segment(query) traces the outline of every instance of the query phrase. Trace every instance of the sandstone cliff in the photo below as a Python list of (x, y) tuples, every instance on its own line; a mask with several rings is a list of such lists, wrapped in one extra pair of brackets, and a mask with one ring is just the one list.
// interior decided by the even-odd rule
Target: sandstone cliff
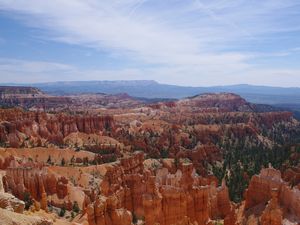
[(250, 217), (249, 214), (253, 209), (257, 208), (261, 208), (260, 213), (260, 218), (261, 224), (266, 225), (276, 225), (283, 224), (283, 220), (294, 222), (300, 222), (300, 191), (297, 187), (291, 188), (288, 183), (287, 183), (282, 180), (280, 171), (278, 171), (272, 168), (268, 168), (262, 170), (260, 174), (252, 177), (249, 187), (245, 195), (245, 212), (248, 218)]
[(63, 114), (59, 114), (55, 115), (38, 112), (27, 112), (16, 109), (12, 109), (10, 110), (0, 110), (0, 135), (0, 142), (5, 145), (10, 147), (39, 146), (46, 145), (49, 143), (60, 145), (64, 145), (64, 138), (70, 134), (76, 132), (80, 132), (89, 134), (93, 133), (102, 134), (113, 129), (114, 127), (114, 122), (112, 116), (74, 116)]

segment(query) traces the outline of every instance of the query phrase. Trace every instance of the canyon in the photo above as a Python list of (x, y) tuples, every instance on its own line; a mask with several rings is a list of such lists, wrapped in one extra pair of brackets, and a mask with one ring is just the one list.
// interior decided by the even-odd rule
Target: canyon
[(127, 225), (137, 224), (154, 225), (245, 225), (260, 224), (265, 225), (300, 224), (300, 138), (300, 123), (291, 112), (277, 110), (270, 106), (253, 104), (248, 102), (236, 94), (226, 93), (198, 95), (180, 100), (149, 102), (135, 99), (125, 94), (112, 95), (98, 94), (81, 94), (69, 96), (50, 96), (35, 88), (2, 88), (0, 103), (3, 107), (0, 112), (0, 221), (6, 224), (42, 224)]

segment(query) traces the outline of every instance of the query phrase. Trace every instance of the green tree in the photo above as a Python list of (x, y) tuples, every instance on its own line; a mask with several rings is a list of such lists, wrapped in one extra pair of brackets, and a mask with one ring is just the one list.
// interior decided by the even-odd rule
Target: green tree
[(25, 209), (28, 210), (29, 210), (30, 206), (33, 205), (33, 201), (31, 196), (29, 192), (24, 192), (23, 197), (25, 204)]
[(61, 162), (61, 166), (65, 166), (65, 162), (66, 163), (64, 158), (62, 158)]
[(59, 213), (60, 218), (61, 217), (65, 217), (64, 216), (66, 212), (66, 211), (65, 207), (62, 207)]
[(80, 209), (77, 201), (76, 200), (73, 204), (72, 210), (74, 211), (72, 212), (79, 213), (80, 211)]
[(52, 164), (51, 156), (49, 154), (47, 161), (48, 164)]
[(138, 220), (138, 219), (134, 212), (133, 213), (132, 218), (132, 222), (133, 224), (137, 224)]

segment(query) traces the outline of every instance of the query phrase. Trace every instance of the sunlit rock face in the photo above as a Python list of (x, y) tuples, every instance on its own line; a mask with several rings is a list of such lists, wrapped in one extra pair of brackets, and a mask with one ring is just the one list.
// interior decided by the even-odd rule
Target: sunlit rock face
[(290, 184), (284, 181), (281, 177), (281, 172), (271, 168), (265, 168), (267, 169), (262, 169), (261, 173), (252, 177), (249, 187), (245, 195), (245, 215), (247, 215), (248, 220), (255, 220), (249, 216), (249, 212), (252, 212), (254, 208), (260, 209), (260, 213), (254, 215), (258, 218), (256, 219), (261, 221), (261, 224), (268, 225), (274, 224), (275, 225), (284, 224), (284, 221), (290, 221), (291, 224), (295, 224), (293, 222), (300, 222), (300, 190), (296, 187), (290, 187)]
[[(209, 183), (209, 181), (196, 175), (192, 164), (181, 163), (176, 173), (170, 173), (167, 168), (157, 169), (152, 170), (144, 169), (143, 162), (143, 153), (138, 153), (131, 157), (122, 159), (121, 165), (115, 165), (109, 168), (101, 185), (101, 192), (105, 197), (99, 199), (95, 202), (87, 206), (87, 210), (89, 221), (96, 223), (101, 220), (103, 225), (106, 217), (111, 219), (114, 214), (110, 214), (109, 209), (125, 209), (137, 218), (144, 218), (147, 225), (162, 224), (160, 225), (177, 224), (207, 224), (211, 218), (224, 218), (231, 209), (232, 206), (229, 200), (227, 188), (224, 186), (216, 188), (215, 183)], [(117, 215), (123, 216), (128, 215), (123, 211)], [(97, 215), (97, 208), (100, 212)]]

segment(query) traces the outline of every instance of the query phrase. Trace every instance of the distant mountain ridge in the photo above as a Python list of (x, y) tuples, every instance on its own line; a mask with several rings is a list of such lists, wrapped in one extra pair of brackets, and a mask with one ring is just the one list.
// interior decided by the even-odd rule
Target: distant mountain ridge
[(178, 86), (176, 85), (162, 84), (152, 80), (123, 80), (119, 81), (66, 81), (43, 83), (21, 84), (9, 84), (16, 86), (27, 86), (36, 87), (46, 93), (54, 95), (65, 95), (83, 93), (102, 93), (111, 94), (126, 93), (131, 96), (141, 98), (146, 98), (151, 99), (156, 98), (161, 99), (165, 98), (170, 99), (179, 99), (205, 93), (219, 93), (224, 92), (237, 94), (246, 99), (247, 101), (255, 103), (277, 105), (300, 105), (300, 88), (285, 88), (279, 87), (257, 86), (244, 84), (224, 86), (198, 87)]

